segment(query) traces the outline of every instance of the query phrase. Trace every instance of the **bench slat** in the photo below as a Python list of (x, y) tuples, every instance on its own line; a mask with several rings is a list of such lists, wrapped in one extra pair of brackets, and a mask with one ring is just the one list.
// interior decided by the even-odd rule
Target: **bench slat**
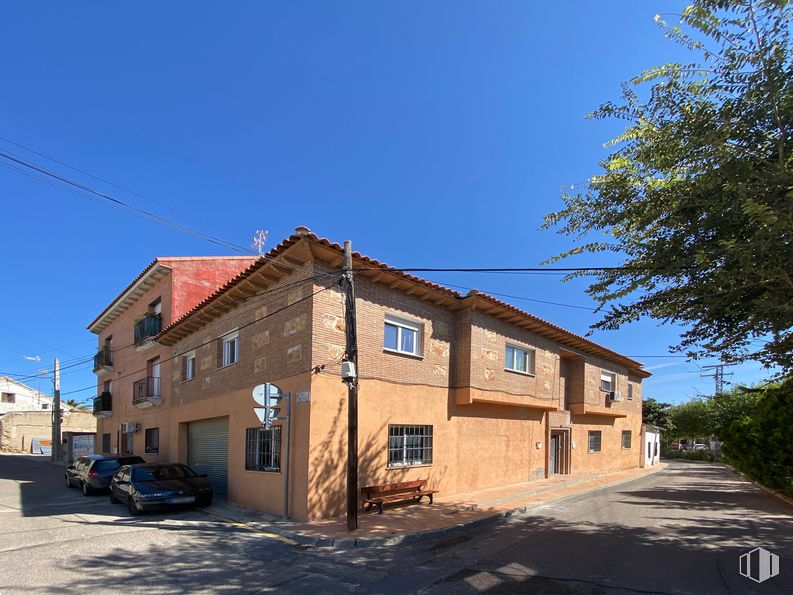
[(377, 505), (379, 514), (383, 513), (383, 505), (388, 502), (420, 500), (426, 495), (429, 499), (431, 505), (433, 502), (433, 495), (439, 490), (428, 490), (424, 489), (428, 480), (413, 481), (362, 487), (361, 491), (367, 510), (371, 509), (372, 505)]

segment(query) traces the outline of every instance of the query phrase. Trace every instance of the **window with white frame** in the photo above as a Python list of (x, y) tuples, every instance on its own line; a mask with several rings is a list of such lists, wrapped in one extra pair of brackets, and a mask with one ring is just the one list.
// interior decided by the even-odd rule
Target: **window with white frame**
[(534, 374), (534, 350), (510, 345), (506, 345), (505, 352), (505, 369), (512, 371), (530, 374)]
[(588, 431), (588, 452), (597, 452), (601, 451), (601, 437), (602, 439), (601, 431)]
[(605, 371), (601, 371), (601, 378), (600, 387), (602, 391), (611, 392), (615, 391), (616, 382), (616, 378), (615, 374)]
[(432, 463), (433, 439), (432, 435), (433, 425), (389, 425), (388, 452), (388, 467), (400, 467), (418, 465), (427, 465)]
[(187, 381), (191, 380), (195, 378), (196, 366), (196, 356), (195, 351), (191, 351), (183, 356), (183, 366), (182, 370), (183, 381)]
[(246, 429), (245, 465), (245, 469), (253, 471), (274, 472), (280, 472), (281, 426), (274, 426), (267, 430), (260, 427)]
[(386, 315), (384, 325), (384, 349), (390, 351), (411, 355), (419, 355), (421, 336), (421, 325), (413, 322), (388, 315)]
[(238, 363), (238, 333), (234, 332), (220, 338), (221, 348), (220, 367), (224, 367)]
[(633, 397), (633, 383), (629, 382), (627, 386), (627, 399), (632, 401)]

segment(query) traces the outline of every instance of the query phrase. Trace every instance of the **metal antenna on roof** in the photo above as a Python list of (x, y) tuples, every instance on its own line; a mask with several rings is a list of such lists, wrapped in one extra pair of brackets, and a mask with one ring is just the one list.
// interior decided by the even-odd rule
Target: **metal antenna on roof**
[(257, 230), (253, 238), (252, 247), (256, 248), (259, 255), (262, 255), (264, 251), (264, 247), (268, 236), (268, 230)]

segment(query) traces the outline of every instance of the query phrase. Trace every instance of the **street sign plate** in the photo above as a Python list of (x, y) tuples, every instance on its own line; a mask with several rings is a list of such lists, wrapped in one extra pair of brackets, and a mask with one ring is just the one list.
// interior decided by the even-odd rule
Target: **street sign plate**
[(266, 384), (261, 384), (254, 387), (252, 393), (253, 398), (256, 403), (263, 406), (265, 404)]
[(254, 407), (254, 411), (259, 419), (260, 423), (264, 424), (265, 422), (265, 418), (267, 410), (266, 408), (262, 407)]

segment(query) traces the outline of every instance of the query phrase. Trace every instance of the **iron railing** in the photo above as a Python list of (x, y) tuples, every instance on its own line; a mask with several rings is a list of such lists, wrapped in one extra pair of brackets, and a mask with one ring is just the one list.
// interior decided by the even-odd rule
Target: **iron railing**
[(109, 346), (104, 346), (95, 354), (94, 359), (94, 365), (93, 370), (96, 371), (102, 368), (108, 367), (112, 367), (112, 352)]
[(108, 412), (112, 412), (112, 394), (108, 391), (104, 391), (101, 395), (94, 397), (93, 402), (93, 411), (94, 415), (102, 414)]
[(160, 397), (160, 377), (146, 377), (133, 383), (133, 405), (156, 398)]
[(134, 327), (134, 343), (138, 345), (147, 339), (156, 335), (161, 331), (161, 315), (149, 313), (136, 323)]

